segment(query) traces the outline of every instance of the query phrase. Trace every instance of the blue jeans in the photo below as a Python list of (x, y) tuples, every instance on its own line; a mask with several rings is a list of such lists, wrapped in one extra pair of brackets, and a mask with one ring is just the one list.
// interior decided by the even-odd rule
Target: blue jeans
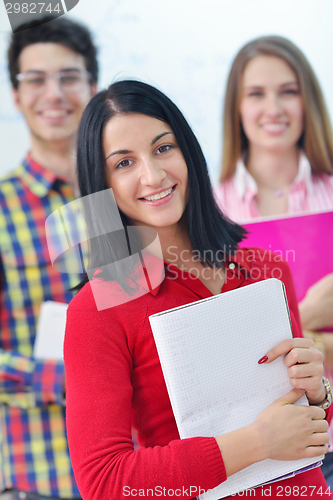
[(322, 464), (321, 469), (323, 473), (328, 486), (330, 487), (331, 491), (333, 491), (333, 452), (330, 452), (326, 454)]

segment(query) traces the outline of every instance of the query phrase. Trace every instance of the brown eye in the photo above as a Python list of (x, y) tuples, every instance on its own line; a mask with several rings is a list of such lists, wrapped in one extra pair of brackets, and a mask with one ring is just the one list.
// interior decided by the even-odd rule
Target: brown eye
[(248, 95), (251, 97), (260, 97), (264, 94), (263, 93), (259, 91), (256, 91), (252, 92)]
[(164, 145), (160, 146), (157, 150), (157, 152), (162, 153), (164, 153), (170, 150), (173, 147), (170, 145)]
[(299, 91), (295, 89), (287, 89), (283, 91), (282, 94), (287, 95), (298, 95), (299, 93)]
[(118, 169), (120, 169), (128, 167), (133, 163), (131, 160), (125, 159), (121, 161), (116, 165), (117, 170)]

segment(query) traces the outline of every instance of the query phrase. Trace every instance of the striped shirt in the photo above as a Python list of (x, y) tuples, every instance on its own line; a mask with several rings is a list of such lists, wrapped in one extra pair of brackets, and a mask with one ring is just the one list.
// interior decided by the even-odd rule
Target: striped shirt
[[(291, 214), (303, 212), (318, 212), (328, 210), (333, 210), (333, 175), (313, 175), (310, 164), (304, 153), (301, 153), (299, 163), (298, 173), (292, 184), (289, 195), (288, 202), (288, 213)], [(238, 160), (237, 164), (235, 174), (217, 187), (215, 191), (215, 196), (222, 211), (231, 219), (237, 222), (242, 223), (248, 222), (254, 218), (260, 217), (255, 199), (258, 190), (255, 180), (247, 170), (242, 160)], [(325, 367), (324, 373), (333, 387), (333, 370)], [(330, 425), (329, 432), (331, 446), (333, 443), (333, 425)]]
[[(288, 198), (288, 213), (292, 214), (307, 211), (317, 211), (333, 209), (333, 175), (321, 174), (323, 175), (313, 175), (311, 169), (310, 163), (304, 153), (300, 154), (298, 173), (291, 186)], [(256, 182), (245, 166), (243, 160), (238, 160), (234, 175), (218, 186), (215, 191), (215, 196), (218, 203), (224, 213), (231, 219), (237, 222), (244, 222), (256, 217), (260, 217), (255, 198), (258, 191)]]
[(37, 322), (41, 303), (46, 300), (69, 303), (74, 294), (68, 290), (79, 282), (80, 276), (76, 274), (61, 274), (54, 270), (50, 262), (45, 235), (45, 218), (61, 206), (73, 200), (73, 193), (69, 184), (28, 157), (18, 169), (0, 181), (0, 386), (0, 491), (6, 488), (16, 488), (29, 492), (36, 492), (41, 495), (69, 498), (80, 497), (71, 467), (65, 429), (64, 366), (62, 361), (48, 360), (35, 360), (32, 356)]

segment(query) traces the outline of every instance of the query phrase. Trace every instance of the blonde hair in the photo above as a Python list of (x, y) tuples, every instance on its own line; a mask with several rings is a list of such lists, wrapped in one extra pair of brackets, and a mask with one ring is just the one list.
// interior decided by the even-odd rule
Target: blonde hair
[(234, 173), (237, 161), (248, 150), (248, 140), (243, 130), (240, 118), (241, 82), (245, 67), (249, 61), (259, 55), (268, 55), (283, 59), (291, 68), (295, 72), (299, 85), (304, 108), (304, 130), (298, 144), (305, 152), (310, 162), (313, 173), (318, 174), (324, 173), (333, 175), (333, 138), (331, 125), (321, 89), (317, 79), (309, 63), (303, 53), (288, 39), (278, 36), (265, 36), (253, 40), (246, 44), (238, 53), (232, 65), (228, 79), (224, 105), (223, 148), (222, 167), (220, 181), (224, 181)]

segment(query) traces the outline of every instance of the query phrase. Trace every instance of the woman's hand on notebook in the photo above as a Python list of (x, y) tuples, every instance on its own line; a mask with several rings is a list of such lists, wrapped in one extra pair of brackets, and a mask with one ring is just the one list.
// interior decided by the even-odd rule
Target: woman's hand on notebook
[(327, 433), (328, 425), (325, 419), (325, 411), (318, 407), (293, 404), (305, 394), (304, 390), (293, 389), (288, 393), (275, 401), (259, 414), (255, 421), (250, 425), (217, 437), (216, 440), (221, 452), (228, 477), (252, 464), (269, 458), (279, 460), (297, 460), (303, 458), (315, 457), (327, 453), (329, 437)]
[(269, 351), (266, 355), (267, 359), (264, 364), (272, 362), (280, 356), (285, 356), (284, 363), (288, 369), (288, 373), (291, 385), (296, 389), (300, 389), (305, 391), (310, 404), (317, 404), (325, 399), (326, 393), (322, 380), (324, 370), (323, 365), (323, 355), (316, 347), (312, 340), (303, 338), (293, 338), (282, 342)]
[(292, 389), (289, 393), (275, 401), (272, 404), (259, 414), (255, 422), (261, 441), (266, 448), (266, 458), (281, 460), (293, 460), (303, 458), (319, 456), (323, 454), (327, 453), (329, 438), (327, 432), (328, 424), (325, 418), (326, 415), (324, 410), (314, 406), (294, 405), (294, 403), (304, 395), (304, 391), (299, 389)]

